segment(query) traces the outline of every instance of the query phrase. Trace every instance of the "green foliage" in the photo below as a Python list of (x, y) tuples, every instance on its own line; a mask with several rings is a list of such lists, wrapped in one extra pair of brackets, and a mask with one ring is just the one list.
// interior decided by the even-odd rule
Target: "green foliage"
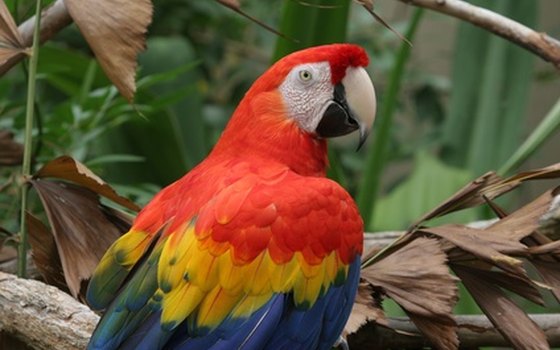
[(107, 169), (108, 179), (116, 182), (151, 183), (165, 185), (180, 177), (202, 159), (207, 153), (210, 146), (206, 134), (206, 128), (202, 110), (202, 91), (205, 85), (196, 62), (197, 58), (188, 42), (180, 38), (169, 38), (155, 37), (148, 41), (148, 51), (140, 57), (141, 72), (145, 77), (140, 79), (138, 85), (140, 90), (136, 99), (137, 104), (147, 106), (142, 118), (138, 117), (110, 132), (97, 143), (101, 154), (114, 152), (133, 155), (143, 158), (143, 162), (113, 164)]
[[(381, 106), (374, 136), (374, 142), (370, 144), (370, 148), (366, 160), (364, 172), (360, 188), (357, 195), (357, 203), (361, 211), (366, 227), (370, 227), (371, 216), (374, 209), (374, 204), (377, 198), (381, 176), (385, 167), (386, 157), (385, 151), (390, 141), (390, 137), (393, 123), (393, 115), (397, 104), (399, 91), (404, 77), (406, 61), (407, 63), (410, 53), (410, 47), (408, 43), (402, 42), (394, 63), (391, 73), (389, 83), (386, 94), (380, 104)], [(422, 17), (423, 9), (416, 9), (407, 29), (406, 36), (412, 41)]]
[(560, 128), (560, 98), (545, 117), (544, 117), (540, 123), (523, 143), (499, 170), (499, 174), (507, 174), (519, 166), (522, 162), (526, 160), (547, 140)]
[(312, 46), (345, 41), (347, 28), (347, 24), (350, 2), (345, 0), (312, 0), (307, 2), (291, 1), (284, 1), (279, 30), (288, 38), (278, 38), (273, 58), (273, 62), (293, 51)]
[[(421, 150), (415, 155), (413, 168), (406, 180), (398, 184), (389, 194), (378, 201), (373, 221), (377, 230), (392, 230), (396, 227), (402, 227), (403, 223), (409, 224), (420, 217), (426, 212), (426, 208), (433, 208), (446, 199), (473, 178), (472, 174), (468, 171), (447, 166), (431, 155)], [(472, 211), (464, 211), (452, 216), (446, 216), (438, 221), (438, 223), (449, 222), (460, 223), (467, 223), (477, 218)]]
[[(30, 177), (32, 170), (31, 164), (32, 160), (32, 141), (33, 123), (35, 115), (35, 106), (37, 74), (37, 69), (39, 56), (41, 13), (42, 0), (36, 2), (33, 41), (31, 52), (31, 56), (29, 60), (29, 70), (27, 73), (28, 80), (27, 85), (25, 127), (24, 132), (25, 136), (24, 143), (24, 152), (22, 166), (22, 175), (25, 177)], [(25, 277), (27, 268), (27, 253), (28, 237), (25, 217), (28, 206), (28, 186), (24, 185), (21, 188), (20, 227), (18, 253), (18, 277)]]
[[(501, 38), (466, 23), (461, 23), (456, 42), (452, 86), (448, 116), (445, 122), (443, 135), (444, 159), (451, 164), (468, 168), (478, 175), (489, 170), (498, 168), (509, 157), (519, 144), (528, 97), (534, 59), (533, 55)], [(525, 1), (515, 2), (501, 0), (490, 3), (483, 1), (473, 2), (513, 18), (531, 27), (536, 23), (537, 1)]]

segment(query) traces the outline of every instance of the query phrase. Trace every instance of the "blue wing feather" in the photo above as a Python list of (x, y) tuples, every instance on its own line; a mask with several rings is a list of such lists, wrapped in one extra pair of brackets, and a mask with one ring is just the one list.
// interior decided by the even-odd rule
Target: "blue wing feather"
[[(205, 334), (198, 333), (194, 335), (187, 319), (170, 333), (163, 330), (161, 326), (159, 309), (146, 301), (144, 295), (147, 289), (152, 290), (152, 286), (144, 286), (142, 295), (136, 295), (126, 288), (109, 309), (96, 330), (88, 349), (140, 349), (199, 350), (260, 349), (275, 350), (286, 349), (295, 350), (299, 349), (306, 350), (310, 349), (325, 350), (330, 349), (341, 333), (352, 307), (357, 289), (360, 270), (360, 260), (358, 256), (349, 268), (346, 282), (340, 286), (331, 286), (315, 303), (311, 308), (305, 310), (295, 307), (292, 294), (275, 294), (270, 301), (246, 319), (227, 319), (215, 329)], [(139, 270), (137, 276), (148, 276), (154, 268), (149, 258)], [(128, 285), (142, 284), (133, 278)], [(143, 303), (139, 303), (137, 298), (142, 299)], [(137, 311), (131, 312), (129, 306)]]
[(188, 326), (182, 325), (183, 332), (179, 331), (175, 337), (165, 349), (184, 350), (205, 350), (209, 349), (216, 350), (222, 349), (226, 350), (233, 349), (263, 349), (270, 336), (277, 328), (280, 319), (284, 309), (284, 300), (287, 296), (283, 294), (277, 294), (271, 300), (252, 315), (247, 320), (231, 319), (225, 320), (218, 328), (203, 337), (190, 337), (187, 332)]
[(148, 259), (142, 262), (136, 273), (126, 284), (119, 295), (111, 304), (98, 324), (87, 347), (88, 350), (106, 350), (118, 348), (122, 342), (138, 331), (138, 330), (154, 312), (154, 308), (157, 309), (150, 298), (155, 292), (157, 288), (157, 261), (161, 253), (161, 249), (156, 249), (151, 254)]
[(161, 349), (172, 335), (162, 329), (160, 321), (161, 317), (161, 312), (154, 312), (147, 318), (133, 335), (126, 339), (126, 340), (120, 347), (121, 350), (146, 350)]
[(332, 287), (308, 310), (297, 310), (293, 304), (292, 300), (288, 297), (284, 315), (277, 328), (265, 348), (270, 350), (283, 349), (330, 349), (338, 338), (344, 327), (352, 308), (357, 290), (360, 270), (360, 260), (358, 256), (350, 266), (346, 282), (342, 286)]

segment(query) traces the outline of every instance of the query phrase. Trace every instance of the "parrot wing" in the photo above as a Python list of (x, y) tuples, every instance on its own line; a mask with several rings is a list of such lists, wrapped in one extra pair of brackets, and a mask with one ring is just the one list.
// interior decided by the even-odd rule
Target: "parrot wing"
[(94, 275), (88, 291), (88, 300), (95, 306), (108, 307), (89, 344), (90, 349), (128, 348), (133, 349), (210, 349), (255, 348), (280, 349), (289, 346), (297, 348), (329, 348), (337, 338), (351, 309), (359, 275), (359, 257), (362, 247), (363, 225), (356, 206), (344, 189), (329, 179), (305, 177), (286, 171), (272, 179), (246, 175), (225, 186), (213, 196), (188, 220), (155, 225), (160, 227), (161, 235), (154, 235), (132, 229), (111, 247)]

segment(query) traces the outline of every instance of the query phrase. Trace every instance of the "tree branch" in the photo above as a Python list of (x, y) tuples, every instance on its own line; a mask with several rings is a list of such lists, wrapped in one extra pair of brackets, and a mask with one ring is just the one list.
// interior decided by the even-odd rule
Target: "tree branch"
[[(429, 347), (430, 345), (409, 318), (388, 318), (391, 329), (368, 323), (356, 333), (349, 336), (349, 342), (351, 350), (396, 348), (403, 349), (415, 349)], [(483, 315), (460, 315), (455, 317), (458, 327), (458, 335), (461, 347), (467, 349), (489, 346), (502, 347), (507, 347), (511, 346), (494, 327), (487, 317)], [(535, 314), (530, 316), (545, 333), (550, 346), (555, 347), (560, 346), (560, 314)]]
[[(63, 0), (57, 0), (56, 2), (42, 11), (41, 24), (41, 32), (40, 42), (43, 43), (51, 38), (60, 31), (72, 23), (72, 19), (69, 14), (66, 8)], [(33, 33), (35, 26), (34, 17), (27, 20), (18, 27), (19, 31), (22, 36), (25, 46), (31, 46), (33, 38)], [(23, 59), (27, 56), (23, 53), (13, 57), (4, 63), (0, 65), (0, 77)]]
[[(0, 330), (14, 335), (35, 349), (84, 349), (99, 318), (96, 314), (64, 292), (35, 280), (20, 279), (13, 275), (0, 272)], [(367, 325), (349, 337), (352, 350), (379, 348), (386, 345), (395, 348), (418, 348), (427, 344), (414, 325), (408, 318), (389, 318), (389, 325), (400, 332), (371, 324)], [(484, 315), (455, 316), (459, 327), (459, 337), (462, 347), (471, 348), (482, 346), (508, 346), (507, 342)], [(530, 316), (544, 331), (551, 346), (560, 346), (560, 315), (542, 314)]]
[[(558, 69), (560, 69), (560, 42), (544, 33), (540, 33), (515, 21), (486, 9), (472, 5), (465, 1), (459, 0), (397, 0), (407, 4), (430, 9), (438, 12), (464, 20), (503, 37), (521, 46), (554, 65)], [(42, 14), (41, 27), (41, 44), (73, 22), (62, 0), (57, 0), (54, 4), (44, 10)], [(19, 26), (25, 44), (29, 46), (31, 42), (35, 19), (31, 18)], [(12, 58), (0, 66), (0, 77), (26, 56), (22, 54)]]
[(80, 303), (67, 294), (54, 287), (46, 285), (39, 281), (22, 279), (12, 275), (0, 272), (0, 330), (15, 336), (33, 348), (43, 350), (54, 349), (65, 350), (85, 348), (99, 318), (96, 314), (86, 306)]
[(560, 69), (560, 41), (556, 40), (545, 33), (537, 32), (530, 28), (511, 19), (486, 9), (472, 5), (465, 1), (459, 0), (398, 0), (407, 4), (430, 9), (471, 23), (500, 36), (530, 51), (551, 63), (558, 69)]

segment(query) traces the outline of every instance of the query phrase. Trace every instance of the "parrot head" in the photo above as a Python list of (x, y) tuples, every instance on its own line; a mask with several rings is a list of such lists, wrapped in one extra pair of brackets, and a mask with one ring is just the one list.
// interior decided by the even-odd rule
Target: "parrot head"
[(360, 134), (360, 147), (365, 140), (375, 117), (376, 99), (374, 87), (365, 69), (369, 60), (364, 48), (351, 44), (331, 44), (301, 50), (284, 57), (271, 66), (263, 75), (256, 80), (239, 105), (226, 128), (221, 141), (222, 146), (232, 148), (232, 140), (243, 143), (243, 149), (265, 149), (272, 154), (281, 154), (276, 148), (283, 148), (285, 152), (295, 152), (305, 143), (311, 143), (322, 147), (326, 138), (341, 136), (358, 130)]
[(364, 50), (358, 46), (347, 44), (339, 44), (317, 47), (298, 52), (277, 63), (281, 66), (291, 67), (280, 85), (279, 90), (288, 109), (288, 115), (296, 121), (301, 129), (320, 138), (326, 138), (340, 136), (359, 130), (360, 134), (360, 147), (365, 140), (375, 117), (376, 105), (375, 89), (364, 67), (368, 64), (368, 58)]

